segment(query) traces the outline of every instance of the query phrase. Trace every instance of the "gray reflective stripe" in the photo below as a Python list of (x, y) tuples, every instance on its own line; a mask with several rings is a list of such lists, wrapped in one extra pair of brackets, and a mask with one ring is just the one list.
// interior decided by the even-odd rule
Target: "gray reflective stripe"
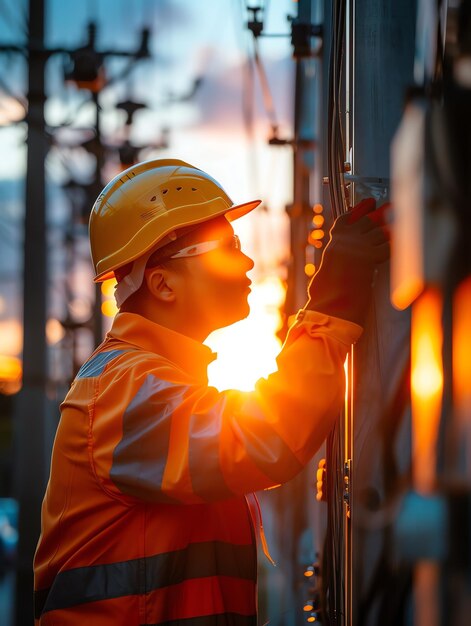
[(183, 619), (168, 621), (152, 624), (143, 624), (140, 626), (256, 626), (257, 622), (257, 618), (256, 615), (249, 615), (249, 616), (233, 613), (224, 613), (222, 614), (212, 615), (200, 617)]
[(123, 350), (113, 350), (111, 351), (99, 353), (94, 356), (81, 367), (77, 375), (76, 379), (96, 377), (100, 375), (103, 371), (108, 363), (115, 358), (126, 351)]
[(256, 582), (256, 561), (254, 547), (250, 545), (238, 545), (222, 542), (203, 542), (192, 544), (181, 550), (161, 554), (150, 557), (108, 564), (78, 568), (58, 573), (50, 589), (35, 591), (35, 616), (37, 620), (45, 612), (62, 609), (96, 601), (100, 601), (124, 596), (144, 594), (160, 588), (181, 583), (187, 580), (213, 576), (228, 576)]
[(281, 437), (268, 422), (257, 403), (249, 401), (243, 407), (243, 413), (249, 415), (251, 420), (239, 420), (239, 435), (242, 439), (248, 455), (257, 466), (265, 475), (276, 483), (284, 482), (292, 478), (304, 468)]
[(226, 485), (222, 472), (220, 463), (219, 452), (222, 422), (224, 413), (225, 400), (223, 398), (206, 413), (199, 413), (191, 415), (190, 428), (189, 457), (190, 475), (193, 491), (206, 501), (219, 500), (233, 498), (235, 494)]
[(149, 374), (123, 415), (123, 431), (122, 438), (114, 450), (112, 466), (110, 472), (111, 479), (122, 492), (148, 501), (169, 502), (174, 501), (160, 491), (167, 459), (172, 417), (173, 412), (182, 402), (188, 387), (157, 379)]

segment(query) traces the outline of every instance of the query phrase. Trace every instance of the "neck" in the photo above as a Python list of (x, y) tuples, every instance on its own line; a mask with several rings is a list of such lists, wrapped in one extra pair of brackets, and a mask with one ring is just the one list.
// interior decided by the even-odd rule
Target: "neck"
[(197, 320), (191, 318), (186, 310), (182, 311), (175, 303), (159, 305), (152, 297), (144, 297), (138, 293), (129, 298), (121, 307), (120, 311), (137, 314), (155, 323), (186, 336), (199, 342), (203, 343), (211, 331), (203, 328), (201, 323), (200, 325)]

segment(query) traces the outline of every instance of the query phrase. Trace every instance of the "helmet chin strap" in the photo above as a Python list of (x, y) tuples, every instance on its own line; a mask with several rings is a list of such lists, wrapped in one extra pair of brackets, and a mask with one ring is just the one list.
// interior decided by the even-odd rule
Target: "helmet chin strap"
[[(149, 259), (156, 251), (158, 249), (177, 239), (177, 234), (173, 231), (171, 231), (159, 242), (157, 246), (153, 248), (133, 262), (132, 270), (121, 280), (115, 285), (115, 290), (114, 294), (116, 302), (118, 308), (120, 308), (125, 301), (140, 288), (143, 282), (144, 274), (147, 263)], [(194, 230), (194, 225), (193, 227), (188, 230)]]
[[(204, 228), (204, 224), (198, 223), (179, 229), (178, 234), (174, 231), (169, 232), (165, 237), (158, 242), (158, 245), (134, 261), (130, 272), (126, 275), (116, 284), (114, 294), (118, 309), (134, 293), (140, 288), (143, 282), (144, 274), (147, 263), (150, 257), (160, 249), (177, 240), (180, 239), (198, 229)], [(179, 258), (195, 256), (218, 247), (220, 240), (196, 243), (174, 252), (167, 258)], [(238, 237), (234, 236), (235, 243), (240, 246)], [(206, 224), (213, 221), (209, 219)]]
[(143, 282), (144, 274), (148, 260), (155, 250), (154, 248), (147, 253), (143, 255), (134, 261), (132, 269), (123, 279), (116, 284), (114, 294), (116, 302), (118, 308), (120, 308), (127, 299), (140, 288)]

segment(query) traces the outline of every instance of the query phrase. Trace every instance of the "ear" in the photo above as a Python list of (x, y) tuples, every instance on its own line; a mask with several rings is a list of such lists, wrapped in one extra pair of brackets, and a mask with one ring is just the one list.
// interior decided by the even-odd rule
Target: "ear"
[(173, 273), (166, 269), (160, 267), (156, 267), (146, 271), (144, 277), (149, 292), (157, 299), (163, 303), (173, 303), (176, 299), (176, 293), (174, 287)]

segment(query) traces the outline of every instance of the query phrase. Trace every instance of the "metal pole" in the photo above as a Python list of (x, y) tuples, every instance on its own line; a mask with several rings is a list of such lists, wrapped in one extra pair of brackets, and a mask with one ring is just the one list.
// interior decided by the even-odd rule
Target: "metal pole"
[[(92, 96), (95, 107), (96, 116), (95, 121), (95, 127), (97, 147), (96, 152), (95, 189), (94, 196), (97, 197), (102, 189), (102, 171), (104, 164), (104, 152), (101, 137), (100, 115), (99, 96), (99, 92), (92, 92)], [(97, 347), (103, 340), (103, 318), (101, 308), (102, 301), (101, 284), (95, 284), (95, 298), (93, 312), (93, 326), (94, 346)]]
[[(344, 493), (348, 490), (348, 501), (346, 501), (344, 525), (344, 612), (344, 620), (346, 625), (353, 626), (354, 622), (353, 609), (353, 551), (354, 547), (352, 533), (352, 495), (354, 456), (354, 395), (355, 381), (354, 377), (355, 367), (355, 349), (352, 344), (348, 355), (347, 382), (347, 390), (344, 414)], [(355, 34), (354, 25), (354, 18), (355, 0), (346, 0), (345, 49), (345, 139), (345, 162), (351, 161), (351, 167), (354, 168), (354, 136), (353, 132), (354, 108), (354, 64), (355, 60), (354, 53)], [(353, 197), (353, 184), (352, 186), (351, 197)]]
[[(313, 60), (308, 58), (296, 58), (295, 63), (294, 141), (293, 166), (293, 204), (287, 209), (290, 218), (291, 240), (291, 256), (288, 281), (288, 290), (286, 302), (287, 313), (293, 313), (305, 304), (307, 280), (304, 270), (306, 259), (307, 236), (309, 231), (310, 211), (310, 179), (314, 161), (313, 147), (306, 148), (306, 143), (312, 143), (314, 139), (316, 122), (314, 107), (314, 100), (316, 96), (314, 88), (316, 77), (312, 69)], [(312, 0), (300, 0), (298, 7), (298, 19), (307, 24), (312, 24)]]
[(47, 352), (45, 332), (46, 322), (46, 289), (47, 285), (45, 179), (45, 161), (47, 150), (44, 116), (44, 76), (47, 57), (44, 50), (44, 0), (29, 0), (29, 56), (27, 161), (24, 236), (23, 299), (24, 312), (23, 316), (24, 332), (23, 357), (23, 387), (18, 397), (15, 409), (15, 489), (19, 504), (19, 539), (16, 592), (16, 626), (24, 626), (33, 624), (32, 592), (33, 588), (32, 561), (40, 530), (40, 508), (46, 482), (46, 447), (47, 406), (46, 397), (47, 369)]

